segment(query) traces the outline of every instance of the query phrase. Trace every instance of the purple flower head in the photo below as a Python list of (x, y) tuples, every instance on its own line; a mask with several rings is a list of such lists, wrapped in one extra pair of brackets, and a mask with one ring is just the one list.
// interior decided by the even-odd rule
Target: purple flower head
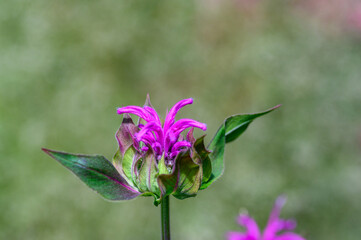
[[(286, 201), (286, 198), (282, 196), (278, 197), (272, 210), (266, 227), (262, 234), (255, 220), (246, 214), (240, 214), (237, 220), (240, 225), (246, 228), (246, 232), (242, 233), (238, 232), (229, 232), (227, 235), (227, 240), (304, 240), (306, 239), (297, 234), (289, 231), (292, 231), (296, 226), (296, 222), (293, 220), (285, 220), (279, 218), (280, 212), (282, 208)], [(280, 231), (286, 231), (278, 235), (277, 235)]]
[[(198, 128), (204, 131), (207, 129), (206, 124), (190, 119), (181, 119), (175, 122), (175, 117), (178, 111), (185, 106), (194, 103), (192, 98), (181, 100), (172, 107), (166, 116), (163, 124), (157, 113), (150, 103), (149, 96), (147, 96), (147, 100), (144, 107), (134, 106), (130, 106), (122, 107), (117, 109), (117, 114), (132, 114), (137, 115), (140, 119), (138, 125), (139, 131), (134, 134), (133, 139), (138, 151), (147, 152), (150, 148), (154, 151), (157, 161), (161, 159), (163, 155), (168, 165), (172, 165), (176, 156), (183, 151), (187, 151), (192, 145), (193, 136), (191, 136), (194, 128)], [(191, 128), (188, 133), (186, 139), (181, 135), (182, 131)]]

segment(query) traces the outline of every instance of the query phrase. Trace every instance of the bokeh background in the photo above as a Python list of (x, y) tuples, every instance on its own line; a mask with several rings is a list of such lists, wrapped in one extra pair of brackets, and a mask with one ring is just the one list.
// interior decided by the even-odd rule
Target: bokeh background
[(23, 240), (60, 240), (65, 239), (108, 240), (160, 239), (160, 209), (153, 206), (151, 198), (140, 198), (130, 202), (116, 203), (105, 201), (56, 162), (40, 151), (41, 147), (88, 154), (99, 153), (111, 159), (117, 147), (114, 135), (122, 119), (116, 113), (116, 107), (124, 105), (142, 105), (148, 92), (159, 113), (165, 114), (165, 110), (181, 99), (193, 97), (196, 103), (182, 110), (178, 117), (190, 117), (208, 124), (208, 142), (226, 116), (237, 113), (261, 111), (280, 103), (282, 108), (254, 122), (241, 138), (226, 147), (226, 168), (223, 177), (195, 198), (184, 200), (171, 199), (171, 218), (173, 239), (223, 239), (228, 230), (241, 230), (234, 220), (242, 209), (247, 209), (264, 227), (275, 198), (282, 193), (288, 195), (288, 202), (282, 213), (282, 217), (294, 217), (298, 222), (297, 232), (310, 239), (358, 240), (361, 234), (361, 3), (356, 0), (267, 0), (174, 0), (91, 1), (79, 0), (50, 1), (34, 0), (0, 1), (0, 239)]

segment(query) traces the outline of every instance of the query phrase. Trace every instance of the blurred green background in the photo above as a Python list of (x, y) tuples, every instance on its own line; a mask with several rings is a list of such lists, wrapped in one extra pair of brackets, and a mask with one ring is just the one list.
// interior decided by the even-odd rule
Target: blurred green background
[(361, 239), (361, 27), (357, 26), (358, 15), (352, 15), (353, 6), (345, 10), (337, 1), (323, 9), (321, 0), (316, 7), (308, 1), (246, 1), (193, 0), (71, 1), (13, 0), (0, 1), (0, 239), (23, 240), (98, 239), (160, 239), (160, 209), (152, 206), (152, 198), (140, 198), (130, 202), (116, 203), (105, 201), (52, 159), (40, 151), (41, 147), (88, 154), (99, 153), (111, 159), (118, 145), (113, 135), (122, 121), (115, 108), (124, 105), (143, 105), (147, 92), (159, 113), (164, 114), (168, 108), (181, 99), (193, 96), (195, 104), (182, 110), (178, 117), (190, 117), (208, 124), (208, 142), (226, 116), (237, 113), (261, 111), (280, 103), (282, 108), (273, 113), (255, 121), (240, 139), (227, 146), (225, 173), (222, 178), (196, 197), (182, 201), (171, 198), (171, 218), (173, 239), (223, 239), (228, 230), (241, 230), (234, 220), (241, 209), (247, 209), (264, 227), (275, 198), (284, 192), (288, 197), (288, 202), (282, 213), (282, 217), (294, 217), (298, 222), (297, 232), (310, 239), (341, 240)]

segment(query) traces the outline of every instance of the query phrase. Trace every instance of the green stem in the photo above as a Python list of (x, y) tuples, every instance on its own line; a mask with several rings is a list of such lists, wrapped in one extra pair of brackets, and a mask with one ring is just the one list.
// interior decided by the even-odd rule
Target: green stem
[(170, 240), (170, 232), (169, 207), (169, 195), (162, 200), (161, 207), (161, 214), (162, 240)]

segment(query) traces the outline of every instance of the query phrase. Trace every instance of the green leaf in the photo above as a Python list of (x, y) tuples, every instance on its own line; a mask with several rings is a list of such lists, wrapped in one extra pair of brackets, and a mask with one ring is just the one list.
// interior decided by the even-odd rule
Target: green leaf
[(203, 160), (202, 165), (202, 171), (203, 173), (202, 184), (208, 182), (210, 178), (212, 175), (212, 164), (210, 159), (208, 156)]
[(162, 197), (163, 198), (168, 195), (173, 194), (177, 198), (182, 199), (195, 196), (199, 189), (201, 183), (202, 177), (202, 169), (199, 164), (196, 164), (192, 159), (188, 151), (187, 153), (180, 154), (177, 156), (175, 166), (171, 174), (165, 174), (159, 175), (158, 180), (159, 185), (161, 189)]
[(138, 188), (143, 192), (151, 192), (156, 194), (160, 194), (159, 189), (157, 181), (158, 171), (155, 158), (153, 153), (152, 150), (149, 150), (144, 157), (142, 165), (139, 171), (138, 182)]
[(200, 187), (202, 179), (202, 169), (200, 165), (196, 164), (188, 154), (187, 154), (181, 158), (178, 164), (178, 170), (179, 168), (178, 177), (178, 186), (175, 193), (173, 194), (176, 198), (180, 199), (184, 199), (190, 197), (194, 197), (198, 191)]
[(128, 179), (132, 179), (132, 171), (133, 165), (136, 159), (135, 153), (136, 153), (135, 149), (131, 146), (126, 151), (122, 160), (122, 167), (124, 172)]
[(125, 152), (123, 158), (120, 152), (120, 150), (117, 151), (112, 160), (113, 165), (115, 166), (118, 171), (122, 176), (124, 178), (127, 180), (128, 184), (134, 187), (136, 180), (135, 182), (136, 177), (134, 172), (135, 166), (135, 165), (139, 159), (140, 155), (136, 154), (136, 151), (133, 146), (130, 146)]
[(211, 153), (211, 152), (207, 150), (204, 144), (204, 141), (205, 135), (201, 137), (194, 141), (193, 148), (193, 154), (192, 158), (197, 164), (197, 159), (200, 159), (199, 163), (201, 164), (202, 168), (203, 175), (202, 178), (202, 182), (207, 182), (211, 175), (212, 171), (211, 161), (208, 155)]
[(155, 206), (158, 206), (161, 202), (160, 196), (157, 194), (150, 192), (144, 192), (146, 193), (142, 193), (141, 196), (148, 197), (153, 197), (154, 201), (155, 202), (153, 202)]
[(121, 176), (127, 180), (126, 177), (125, 173), (123, 172), (122, 165), (122, 153), (121, 155), (120, 150), (118, 150), (115, 154), (112, 159), (112, 163), (113, 165), (117, 170)]
[(198, 154), (201, 158), (202, 160), (206, 158), (211, 152), (206, 149), (204, 142), (205, 135), (201, 137), (196, 140), (195, 141), (193, 145), (193, 148)]
[(202, 183), (201, 189), (205, 189), (221, 176), (223, 172), (224, 168), (224, 152), (225, 144), (233, 141), (241, 135), (247, 128), (252, 121), (257, 118), (271, 112), (281, 106), (279, 105), (263, 112), (253, 114), (249, 114), (235, 115), (227, 118), (221, 126), (213, 138), (208, 147), (212, 152), (209, 156), (211, 161), (212, 169), (212, 174), (207, 182)]
[(104, 157), (100, 155), (83, 155), (66, 153), (47, 149), (41, 149), (46, 153), (59, 162), (71, 171), (85, 183), (89, 187), (97, 192), (105, 198), (109, 200), (127, 200), (132, 199), (140, 195), (141, 193), (129, 186), (126, 180), (121, 176), (113, 165)]
[(157, 179), (159, 188), (160, 188), (161, 194), (161, 198), (163, 198), (175, 192), (178, 185), (178, 171), (179, 171), (177, 166), (175, 166), (172, 173), (168, 174), (160, 174)]

